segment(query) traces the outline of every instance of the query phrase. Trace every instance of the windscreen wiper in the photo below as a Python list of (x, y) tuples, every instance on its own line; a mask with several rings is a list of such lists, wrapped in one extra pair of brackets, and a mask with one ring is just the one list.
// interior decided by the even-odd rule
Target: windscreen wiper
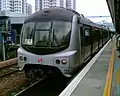
[(28, 51), (32, 51), (27, 47), (26, 48), (27, 45), (22, 44), (23, 48), (24, 46)]

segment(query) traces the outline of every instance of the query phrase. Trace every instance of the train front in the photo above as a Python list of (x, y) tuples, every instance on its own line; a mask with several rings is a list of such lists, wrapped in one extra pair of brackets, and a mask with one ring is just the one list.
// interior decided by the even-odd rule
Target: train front
[[(30, 74), (31, 70), (41, 70), (44, 72), (51, 72), (51, 69), (58, 69), (66, 76), (70, 76), (67, 74), (69, 74), (71, 70), (70, 67), (70, 56), (74, 54), (76, 52), (72, 51), (69, 50), (71, 50), (70, 45), (71, 37), (72, 23), (72, 19), (73, 17), (71, 15), (71, 19), (69, 18), (64, 17), (65, 13), (66, 12), (60, 13), (61, 17), (52, 16), (53, 13), (48, 13), (48, 16), (42, 14), (42, 11), (40, 14), (36, 13), (40, 16), (37, 16), (36, 14), (25, 22), (22, 28), (21, 37), (21, 45), (19, 49), (18, 50), (18, 65), (20, 70), (25, 69), (26, 73)], [(55, 15), (57, 15), (56, 13)], [(46, 15), (46, 12), (45, 13)]]

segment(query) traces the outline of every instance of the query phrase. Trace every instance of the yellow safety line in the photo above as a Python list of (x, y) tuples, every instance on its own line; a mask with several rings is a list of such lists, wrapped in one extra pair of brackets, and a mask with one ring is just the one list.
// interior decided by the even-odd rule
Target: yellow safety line
[(114, 48), (112, 49), (112, 53), (109, 63), (109, 67), (106, 78), (106, 83), (105, 84), (103, 96), (110, 96), (111, 92), (111, 88), (112, 80), (112, 74), (113, 76), (112, 72), (113, 74), (113, 70), (114, 56)]

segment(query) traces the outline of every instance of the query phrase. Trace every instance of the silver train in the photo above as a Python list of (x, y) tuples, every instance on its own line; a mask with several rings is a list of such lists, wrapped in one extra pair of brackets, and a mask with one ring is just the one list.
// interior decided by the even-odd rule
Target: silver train
[(82, 15), (73, 10), (64, 8), (48, 8), (50, 9), (45, 9), (37, 12), (28, 17), (24, 22), (23, 26), (22, 26), (20, 42), (20, 46), (17, 52), (18, 56), (18, 64), (19, 70), (25, 70), (25, 75), (26, 73), (27, 78), (31, 78), (35, 77), (36, 72), (39, 72), (40, 77), (44, 74), (56, 73), (57, 74), (59, 72), (66, 77), (70, 77), (73, 76), (77, 69), (87, 60), (105, 44), (111, 37), (111, 32), (106, 28), (102, 26), (96, 24), (87, 19)]

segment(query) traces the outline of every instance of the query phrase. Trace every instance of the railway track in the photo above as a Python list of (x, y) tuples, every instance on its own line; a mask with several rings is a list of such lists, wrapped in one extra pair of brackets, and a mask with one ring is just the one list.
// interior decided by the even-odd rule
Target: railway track
[(4, 77), (8, 75), (12, 75), (10, 74), (14, 73), (18, 71), (17, 66), (17, 64), (15, 64), (13, 65), (7, 66), (3, 68), (0, 68), (0, 78)]
[[(33, 87), (46, 78), (45, 76), (44, 78), (42, 78), (33, 82), (32, 82), (27, 86), (23, 88), (23, 89), (18, 92), (16, 92), (14, 96), (19, 96), (23, 93), (27, 91), (31, 88)], [(11, 92), (11, 94), (12, 94), (12, 93)]]
[(3, 68), (13, 65), (17, 64), (17, 58), (13, 58), (5, 61), (0, 62), (0, 69)]
[(40, 79), (35, 82), (30, 84), (30, 85), (25, 87), (21, 90), (18, 92), (14, 92), (10, 94), (15, 94), (11, 96), (58, 96), (61, 92), (67, 85), (66, 85), (68, 82), (68, 80), (66, 80), (62, 78), (62, 79), (55, 77), (49, 77), (45, 76), (44, 78)]

